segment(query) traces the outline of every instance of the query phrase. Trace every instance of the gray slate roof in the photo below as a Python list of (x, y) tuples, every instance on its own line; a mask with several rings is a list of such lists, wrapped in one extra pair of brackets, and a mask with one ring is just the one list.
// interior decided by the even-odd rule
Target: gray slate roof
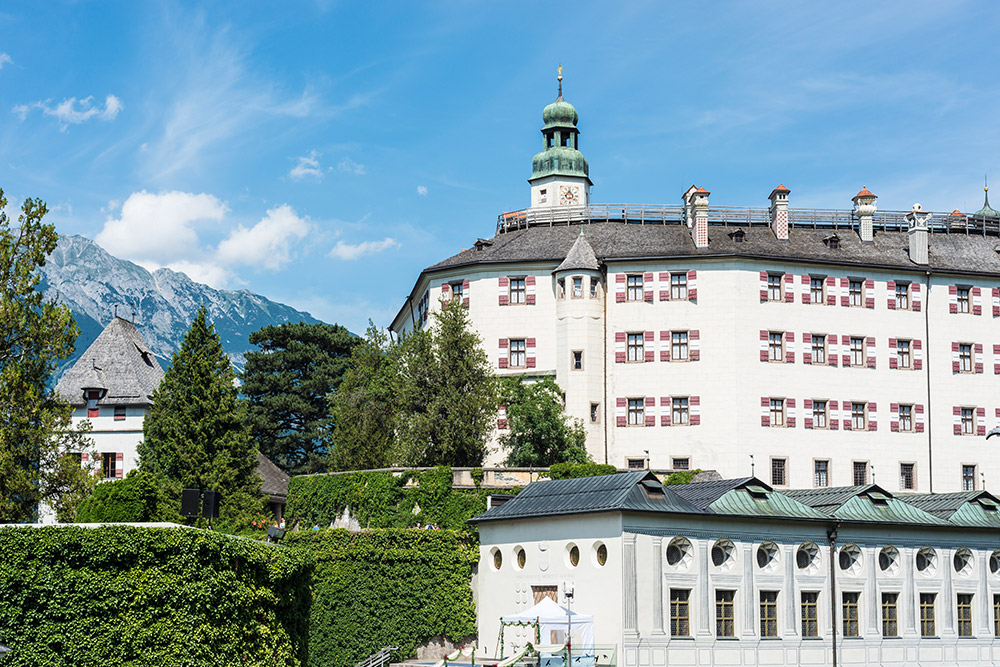
[(700, 511), (710, 511), (709, 506), (731, 490), (750, 484), (758, 485), (770, 491), (770, 487), (754, 477), (745, 477), (745, 478), (699, 482), (668, 487), (681, 497), (692, 504)]
[(588, 270), (595, 271), (599, 269), (599, 263), (593, 249), (587, 240), (582, 229), (566, 257), (560, 265), (556, 268), (555, 272), (575, 270)]
[(290, 477), (268, 458), (258, 451), (257, 460), (258, 464), (257, 471), (262, 479), (261, 494), (270, 496), (272, 500), (284, 501), (287, 496), (287, 491)]
[(56, 386), (56, 392), (75, 407), (85, 405), (84, 389), (105, 389), (105, 395), (98, 401), (99, 405), (150, 405), (153, 393), (165, 374), (134, 323), (116, 316)]

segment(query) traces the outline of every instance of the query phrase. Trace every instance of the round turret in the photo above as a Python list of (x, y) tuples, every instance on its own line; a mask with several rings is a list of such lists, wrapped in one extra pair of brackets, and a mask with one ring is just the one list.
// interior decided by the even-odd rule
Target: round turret
[(560, 96), (556, 100), (545, 107), (542, 113), (542, 117), (545, 128), (570, 126), (575, 127), (578, 121), (578, 114), (574, 106), (565, 100)]

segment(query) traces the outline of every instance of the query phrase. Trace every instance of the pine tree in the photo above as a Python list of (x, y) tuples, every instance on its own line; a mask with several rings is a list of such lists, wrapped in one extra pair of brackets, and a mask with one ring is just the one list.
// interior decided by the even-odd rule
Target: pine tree
[(238, 397), (235, 372), (222, 347), (220, 338), (207, 318), (206, 309), (201, 307), (154, 396), (152, 406), (144, 424), (144, 441), (139, 445), (140, 469), (155, 474), (174, 495), (182, 488), (195, 488), (222, 492), (221, 514), (232, 519), (262, 506), (259, 492), (261, 481), (257, 472), (257, 448), (250, 435)]

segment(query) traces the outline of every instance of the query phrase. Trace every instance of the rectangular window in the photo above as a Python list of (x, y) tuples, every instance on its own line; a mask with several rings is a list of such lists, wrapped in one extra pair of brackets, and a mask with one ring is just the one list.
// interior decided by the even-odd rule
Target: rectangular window
[(829, 460), (814, 460), (814, 487), (828, 487), (830, 484), (829, 472), (830, 464)]
[(898, 618), (897, 607), (898, 593), (881, 593), (881, 600), (882, 632), (882, 637), (894, 637), (898, 636)]
[(572, 352), (572, 366), (573, 370), (583, 370), (583, 351), (576, 350)]
[(915, 487), (915, 464), (911, 463), (900, 463), (900, 490), (913, 490)]
[(776, 399), (772, 398), (770, 401), (770, 426), (784, 426), (785, 422), (784, 399)]
[(675, 331), (671, 333), (671, 360), (679, 361), (688, 359), (688, 332), (684, 331)]
[(994, 637), (1000, 637), (1000, 595), (994, 594), (993, 599), (993, 611)]
[(783, 286), (783, 274), (769, 274), (767, 279), (768, 291), (768, 301), (784, 301)]
[(785, 362), (784, 345), (784, 339), (785, 337), (783, 332), (769, 332), (768, 337), (768, 361)]
[(964, 407), (960, 409), (961, 431), (963, 435), (972, 435), (975, 431), (974, 424), (975, 410), (974, 408)]
[(628, 458), (627, 461), (627, 468), (630, 470), (642, 470), (646, 468), (646, 460), (642, 458)]
[(852, 430), (866, 430), (867, 426), (866, 413), (867, 403), (863, 402), (851, 402), (851, 410)]
[(522, 304), (526, 303), (526, 297), (525, 278), (509, 278), (509, 304)]
[(464, 296), (464, 283), (462, 282), (450, 283), (450, 289), (453, 301), (461, 301)]
[(973, 367), (972, 364), (972, 344), (962, 343), (959, 346), (959, 360), (960, 364), (959, 367), (961, 372), (966, 373), (972, 372)]
[(959, 313), (967, 313), (971, 312), (970, 303), (970, 289), (967, 287), (957, 287), (957, 305)]
[(590, 298), (596, 298), (597, 296), (598, 279), (593, 277), (590, 280)]
[(896, 351), (898, 368), (903, 369), (909, 369), (911, 366), (911, 341), (909, 340), (897, 339)]
[(828, 427), (828, 403), (824, 400), (813, 400), (813, 407), (812, 411), (813, 423), (813, 428), (823, 429)]
[(853, 483), (856, 487), (868, 484), (868, 461), (853, 461)]
[(846, 637), (859, 637), (859, 620), (858, 609), (859, 593), (855, 592), (844, 592), (842, 595), (842, 607), (843, 635)]
[(114, 421), (121, 421), (125, 420), (126, 416), (126, 406), (115, 406), (114, 411)]
[(682, 589), (670, 589), (670, 626), (671, 636), (678, 637), (685, 637), (690, 636), (689, 613), (689, 604), (690, 590)]
[(671, 300), (686, 300), (688, 296), (687, 272), (682, 272), (680, 273), (672, 273), (670, 277), (670, 296)]
[(526, 343), (525, 339), (511, 339), (509, 342), (509, 350), (508, 367), (515, 368), (522, 368), (526, 366)]
[(683, 425), (689, 423), (689, 401), (688, 397), (674, 397), (672, 400), (672, 425)]
[(566, 294), (565, 284), (565, 280), (561, 278), (557, 280), (557, 299), (564, 299)]
[(958, 637), (973, 637), (972, 610), (973, 594), (957, 594), (957, 607)]
[(101, 457), (103, 476), (104, 479), (112, 479), (116, 478), (117, 466), (117, 457), (115, 452), (102, 452)]
[(801, 592), (801, 631), (802, 637), (818, 637), (818, 592)]
[(682, 458), (672, 458), (672, 470), (688, 470), (690, 466), (690, 462), (689, 458), (684, 457)]
[(824, 364), (827, 362), (826, 355), (826, 335), (814, 335), (811, 336), (811, 343), (812, 363), (817, 364)]
[(629, 333), (627, 336), (627, 360), (630, 362), (643, 362), (645, 357), (644, 352), (644, 333)]
[(810, 301), (814, 304), (825, 304), (825, 277), (810, 277)]
[(977, 465), (962, 465), (962, 491), (975, 491), (977, 487), (976, 480)]
[(644, 410), (645, 400), (644, 398), (630, 398), (628, 401), (628, 425), (633, 426), (644, 426), (645, 424)]
[(644, 301), (643, 274), (629, 274), (627, 277), (627, 301)]
[(913, 407), (912, 405), (900, 404), (898, 416), (899, 430), (902, 432), (911, 432), (913, 429), (913, 422), (912, 417)]
[(897, 281), (895, 289), (895, 305), (897, 310), (908, 310), (910, 306), (910, 285), (907, 283), (898, 283)]
[(591, 423), (598, 423), (600, 416), (599, 407), (599, 403), (590, 403), (590, 419)]
[(850, 306), (855, 306), (864, 307), (864, 297), (863, 293), (864, 281), (852, 279), (849, 282), (849, 300)]
[(850, 337), (850, 357), (852, 366), (866, 366), (865, 347), (865, 339), (862, 337)]
[(760, 591), (759, 596), (760, 626), (760, 637), (777, 637), (777, 601), (778, 591)]
[(573, 292), (572, 294), (573, 298), (583, 298), (583, 280), (582, 276), (576, 276), (572, 278), (573, 284)]
[(771, 484), (774, 486), (783, 486), (787, 484), (787, 459), (783, 458), (771, 458)]
[(932, 637), (936, 635), (935, 624), (935, 602), (936, 594), (932, 593), (920, 593), (919, 598), (919, 605), (920, 627), (921, 636), (928, 637)]
[(734, 605), (735, 591), (731, 590), (716, 590), (716, 635), (719, 637), (735, 637), (735, 622)]

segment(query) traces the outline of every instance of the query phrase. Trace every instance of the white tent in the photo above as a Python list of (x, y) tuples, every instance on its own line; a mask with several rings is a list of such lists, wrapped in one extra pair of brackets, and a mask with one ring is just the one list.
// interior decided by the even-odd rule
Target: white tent
[(538, 604), (524, 611), (501, 617), (501, 624), (513, 624), (538, 623), (541, 643), (553, 642), (552, 635), (555, 631), (558, 643), (564, 642), (570, 627), (572, 628), (573, 646), (574, 652), (578, 649), (584, 651), (594, 649), (594, 625), (593, 616), (570, 611), (566, 608), (559, 605), (549, 597), (544, 597)]

